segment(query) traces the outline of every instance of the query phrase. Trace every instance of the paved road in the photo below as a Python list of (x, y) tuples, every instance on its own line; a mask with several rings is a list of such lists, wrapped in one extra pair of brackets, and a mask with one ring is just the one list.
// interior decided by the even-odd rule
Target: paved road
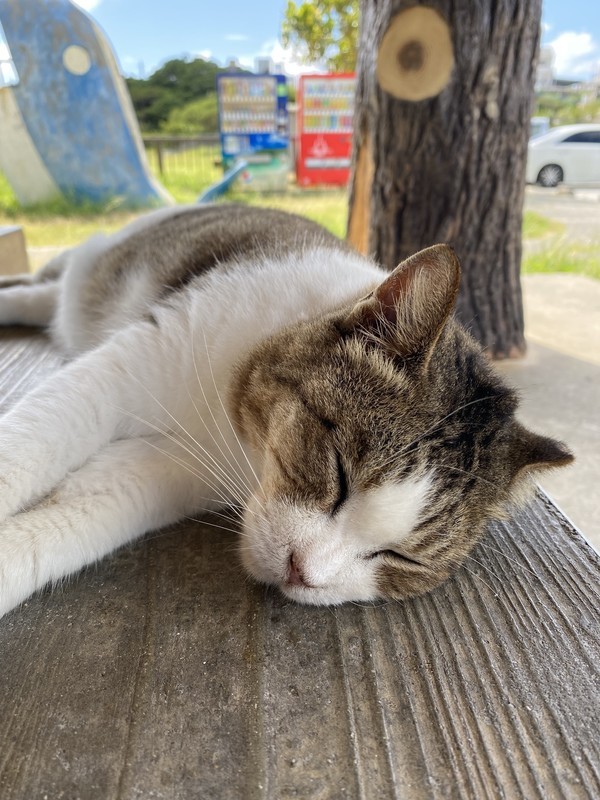
[(545, 189), (541, 187), (528, 186), (526, 192), (525, 208), (565, 224), (565, 236), (569, 239), (584, 243), (596, 242), (600, 243), (600, 187), (592, 189), (578, 190), (572, 190), (562, 187), (554, 189)]
[[(522, 360), (498, 365), (521, 390), (523, 401), (521, 416), (533, 428), (565, 440), (575, 452), (576, 462), (572, 467), (543, 475), (540, 481), (596, 548), (600, 551), (600, 495), (597, 490), (600, 480), (600, 427), (598, 411), (600, 404), (600, 282), (576, 274), (523, 275), (522, 282), (524, 294), (528, 356)], [(565, 188), (548, 189), (528, 186), (526, 192), (525, 208), (562, 223), (566, 228), (559, 238), (600, 248), (600, 188), (570, 191)], [(551, 243), (547, 237), (524, 242), (526, 250), (546, 249)]]

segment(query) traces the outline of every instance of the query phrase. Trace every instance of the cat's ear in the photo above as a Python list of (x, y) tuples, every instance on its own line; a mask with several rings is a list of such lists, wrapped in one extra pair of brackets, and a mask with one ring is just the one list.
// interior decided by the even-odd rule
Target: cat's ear
[(427, 358), (454, 306), (460, 284), (460, 265), (452, 247), (440, 243), (419, 252), (401, 263), (374, 291), (355, 306), (345, 321), (351, 327), (362, 330), (395, 353), (405, 358), (421, 355)]
[(513, 435), (512, 455), (513, 467), (516, 472), (533, 472), (568, 465), (574, 461), (574, 457), (570, 451), (562, 442), (531, 432), (519, 423), (515, 421)]

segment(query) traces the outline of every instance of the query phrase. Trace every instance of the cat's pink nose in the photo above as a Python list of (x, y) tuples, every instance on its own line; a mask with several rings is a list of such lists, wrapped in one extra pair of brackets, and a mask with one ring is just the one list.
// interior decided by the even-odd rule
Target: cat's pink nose
[(303, 574), (301, 562), (296, 554), (294, 552), (290, 555), (287, 581), (289, 584), (297, 586), (308, 586)]

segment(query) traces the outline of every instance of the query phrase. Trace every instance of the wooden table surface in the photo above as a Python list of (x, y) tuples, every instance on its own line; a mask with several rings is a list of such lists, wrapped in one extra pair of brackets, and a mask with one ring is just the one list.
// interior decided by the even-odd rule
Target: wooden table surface
[[(600, 558), (542, 494), (510, 522), (495, 524), (462, 570), (433, 594), (407, 602), (333, 608), (299, 607), (245, 579), (234, 555), (235, 537), (203, 524), (185, 524), (169, 532), (157, 533), (103, 561), (57, 589), (42, 593), (0, 620), (0, 800), (132, 800), (136, 798), (272, 798), (362, 798), (508, 798), (600, 798)], [(8, 331), (0, 336), (0, 392), (9, 403), (59, 362), (42, 337)]]

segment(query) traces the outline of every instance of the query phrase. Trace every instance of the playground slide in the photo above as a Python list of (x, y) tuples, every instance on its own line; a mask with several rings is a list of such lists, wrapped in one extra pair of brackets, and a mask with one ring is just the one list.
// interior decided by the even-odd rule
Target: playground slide
[(244, 173), (248, 166), (248, 162), (242, 160), (235, 163), (230, 169), (226, 171), (221, 179), (210, 186), (197, 198), (197, 203), (206, 203), (211, 202), (223, 195), (231, 188), (237, 177)]
[(92, 18), (68, 0), (0, 0), (0, 19), (16, 71), (17, 83), (0, 88), (0, 166), (22, 204), (29, 205), (62, 194), (77, 200), (102, 201), (118, 197), (131, 206), (156, 206), (172, 202), (172, 198), (151, 175), (132, 105), (109, 42)]

